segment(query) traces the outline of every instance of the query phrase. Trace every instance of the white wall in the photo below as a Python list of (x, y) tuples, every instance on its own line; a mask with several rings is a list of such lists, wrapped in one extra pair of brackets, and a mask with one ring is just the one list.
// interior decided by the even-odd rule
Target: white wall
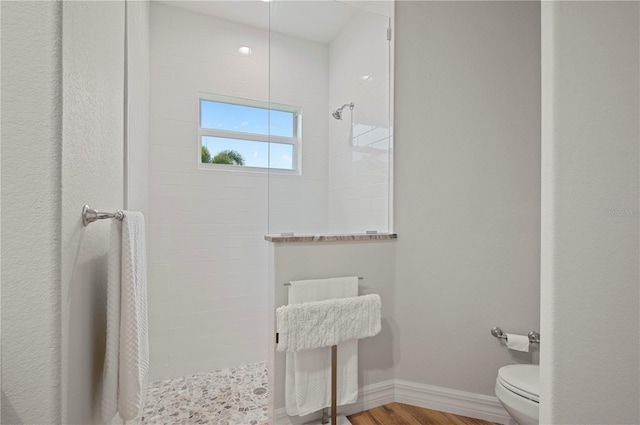
[(511, 363), (532, 362), (532, 355), (513, 355), (489, 332), (492, 326), (501, 326), (506, 332), (523, 333), (539, 327), (540, 149), (540, 30), (539, 2), (462, 2), (432, 1), (396, 3), (395, 111), (395, 229), (399, 235), (395, 255), (396, 303), (394, 313), (401, 333), (395, 367), (395, 378), (492, 396), (498, 367)]
[[(389, 78), (390, 47), (387, 39), (388, 17), (363, 10), (356, 15), (333, 40), (330, 46), (330, 110), (334, 110), (346, 103), (354, 102), (355, 106), (352, 112), (347, 106), (343, 111), (343, 121), (329, 117), (330, 141), (329, 166), (329, 233), (363, 233), (369, 229), (387, 233), (390, 229), (389, 216), (390, 143)], [(364, 75), (371, 77), (366, 80), (362, 79)]]
[(543, 104), (543, 159), (542, 282), (541, 423), (586, 424), (640, 423), (639, 274), (638, 268), (639, 152), (639, 38), (640, 8), (638, 2), (543, 2)]
[(62, 318), (63, 336), (62, 359), (63, 423), (84, 424), (98, 422), (99, 410), (98, 394), (101, 381), (105, 339), (107, 259), (109, 248), (109, 219), (83, 228), (80, 214), (83, 205), (87, 204), (101, 211), (113, 211), (123, 208), (124, 200), (123, 186), (124, 80), (124, 2), (119, 1), (103, 2), (63, 2), (62, 67), (63, 71), (62, 216)]
[[(150, 378), (154, 380), (257, 362), (266, 360), (267, 246), (263, 238), (268, 232), (268, 210), (285, 213), (270, 224), (279, 231), (291, 231), (290, 225), (306, 228), (326, 221), (326, 144), (326, 122), (328, 49), (322, 45), (273, 34), (270, 45), (267, 31), (155, 3), (151, 7), (151, 55), (149, 193), (149, 285), (151, 364)], [(198, 92), (290, 104), (303, 107), (303, 176), (278, 176), (240, 170), (226, 171), (199, 168), (198, 136)], [(238, 54), (239, 46), (250, 46), (253, 54), (248, 57)], [(304, 202), (318, 198), (323, 206)], [(291, 75), (306, 75), (314, 84), (303, 78)]]
[(149, 102), (150, 30), (149, 25), (150, 5), (149, 1), (139, 0), (127, 2), (127, 79), (126, 83), (127, 101), (127, 139), (126, 143), (127, 157), (125, 161), (126, 171), (125, 191), (126, 197), (126, 209), (142, 211), (146, 216), (148, 212), (149, 146)]
[[(382, 299), (382, 331), (377, 336), (359, 341), (358, 363), (358, 379), (360, 388), (388, 380), (393, 378), (393, 367), (397, 359), (397, 352), (394, 354), (398, 341), (394, 295), (394, 257), (395, 241), (364, 241), (366, 242), (281, 243), (271, 244), (270, 255), (274, 266), (271, 273), (270, 304), (270, 312), (287, 303), (287, 289), (283, 284), (292, 280), (337, 277), (342, 276), (360, 276), (364, 278), (359, 284), (360, 295), (378, 293)], [(269, 357), (270, 388), (274, 388), (274, 406), (276, 410), (284, 407), (285, 356), (272, 349)], [(269, 320), (269, 335), (270, 347), (275, 347), (275, 315), (270, 315)]]
[(2, 2), (2, 297), (2, 423), (61, 423), (60, 392), (61, 357), (60, 306), (61, 283), (60, 279), (61, 155), (61, 49), (62, 3), (38, 2)]
[[(83, 229), (80, 215), (83, 204), (88, 203), (105, 210), (121, 208), (123, 201), (123, 145), (124, 2), (2, 2), (3, 93), (2, 222), (3, 237), (2, 298), (3, 353), (2, 364), (2, 423), (93, 423), (97, 411), (94, 404), (101, 373), (104, 348), (104, 290), (108, 244), (108, 223), (98, 223)], [(34, 152), (33, 140), (39, 142)]]

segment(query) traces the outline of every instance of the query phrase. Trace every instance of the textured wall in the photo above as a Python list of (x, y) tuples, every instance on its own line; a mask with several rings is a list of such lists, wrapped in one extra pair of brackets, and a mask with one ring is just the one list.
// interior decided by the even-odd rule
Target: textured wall
[(640, 8), (638, 2), (543, 2), (543, 151), (542, 292), (541, 423), (588, 424), (640, 423), (639, 274), (638, 220), (639, 200), (639, 64)]
[(535, 356), (512, 354), (489, 333), (492, 326), (500, 325), (506, 332), (523, 333), (539, 327), (540, 169), (540, 19), (538, 2), (454, 2), (442, 1), (402, 2), (396, 3), (395, 124), (395, 228), (399, 236), (396, 252), (396, 319), (402, 332), (396, 366), (396, 378), (492, 396), (498, 368), (508, 363), (531, 362)]
[(2, 319), (2, 423), (61, 423), (60, 398), (60, 247), (61, 113), (61, 71), (60, 62), (61, 2), (2, 2)]
[(101, 379), (105, 332), (106, 276), (110, 220), (105, 220), (83, 228), (80, 215), (83, 204), (87, 204), (101, 211), (112, 211), (123, 208), (124, 198), (123, 190), (124, 20), (124, 1), (109, 1), (105, 2), (63, 2), (63, 132), (62, 155), (62, 267), (63, 389), (64, 423), (79, 424), (94, 423), (99, 412), (96, 400)]
[(105, 222), (83, 229), (80, 218), (81, 207), (86, 203), (105, 210), (120, 208), (123, 201), (122, 178), (124, 2), (2, 2), (3, 95), (2, 218), (3, 253), (2, 364), (2, 423), (92, 423), (96, 411), (93, 406), (102, 365), (103, 345), (103, 287), (106, 277), (104, 261), (108, 247)]

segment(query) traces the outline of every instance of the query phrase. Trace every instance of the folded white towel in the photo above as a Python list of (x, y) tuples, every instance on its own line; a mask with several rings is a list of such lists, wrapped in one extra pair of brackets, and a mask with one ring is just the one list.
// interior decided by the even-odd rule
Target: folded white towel
[[(331, 405), (331, 348), (319, 348), (317, 349), (286, 353), (285, 409), (288, 415), (306, 415)], [(358, 278), (354, 276), (336, 278), (298, 281), (292, 281), (289, 290), (289, 304), (326, 300), (334, 298), (354, 297), (358, 295)], [(358, 394), (358, 340), (351, 340), (338, 345), (338, 389), (337, 402), (339, 406), (356, 402)]]
[(135, 419), (143, 407), (144, 387), (149, 366), (146, 262), (146, 239), (143, 213), (125, 211), (122, 223), (117, 220), (112, 222), (107, 289), (107, 335), (101, 407), (103, 419), (108, 422), (119, 412), (121, 418), (126, 421)]
[(294, 304), (279, 307), (276, 312), (279, 337), (278, 350), (292, 352), (336, 345), (349, 340), (371, 337), (379, 333), (381, 329), (381, 300), (379, 295), (375, 294), (362, 296)]

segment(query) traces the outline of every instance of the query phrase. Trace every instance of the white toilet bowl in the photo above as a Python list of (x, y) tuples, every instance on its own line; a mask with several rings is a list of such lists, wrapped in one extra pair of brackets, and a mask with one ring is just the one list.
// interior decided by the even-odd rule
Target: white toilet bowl
[(538, 425), (539, 421), (539, 365), (522, 365), (510, 365), (500, 368), (496, 382), (495, 391), (497, 397), (507, 411), (516, 422), (521, 425)]

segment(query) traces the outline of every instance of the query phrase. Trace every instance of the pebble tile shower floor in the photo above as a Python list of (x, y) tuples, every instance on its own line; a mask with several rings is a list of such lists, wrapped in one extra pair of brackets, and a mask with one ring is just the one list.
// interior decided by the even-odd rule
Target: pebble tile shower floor
[(143, 413), (141, 424), (167, 425), (172, 424), (244, 425), (259, 425), (267, 422), (268, 416), (267, 363), (257, 363), (218, 371), (150, 383), (147, 390), (145, 407)]

